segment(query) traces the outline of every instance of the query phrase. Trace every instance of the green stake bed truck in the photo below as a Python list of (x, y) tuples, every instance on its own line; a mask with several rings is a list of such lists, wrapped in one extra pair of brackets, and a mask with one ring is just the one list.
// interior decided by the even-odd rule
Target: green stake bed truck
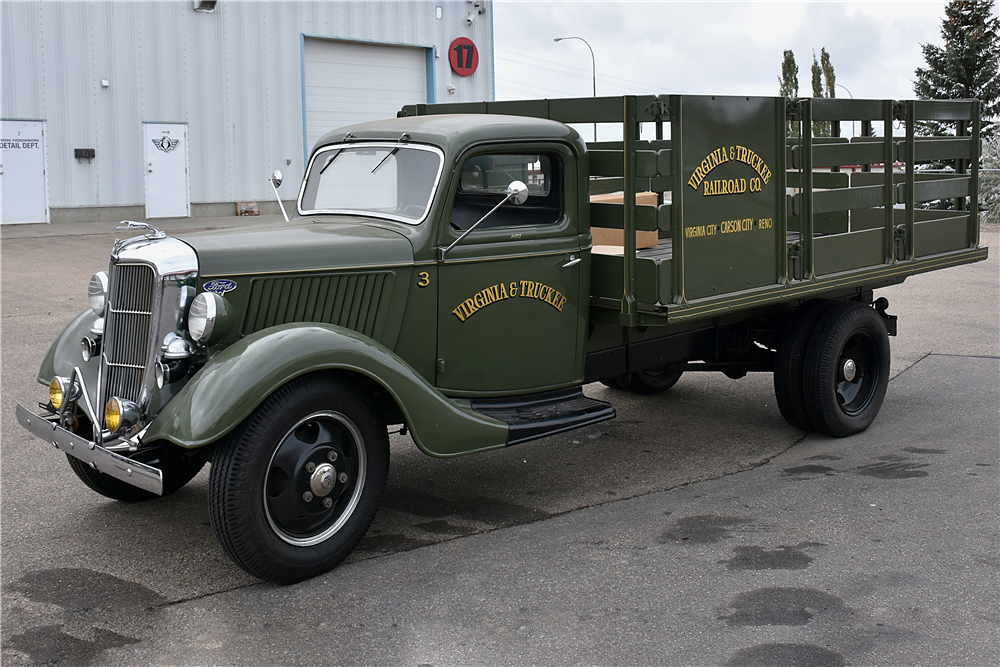
[[(109, 268), (91, 278), (90, 308), (66, 326), (43, 360), (38, 378), (50, 391), (37, 413), (18, 405), (20, 424), (66, 453), (73, 471), (94, 491), (119, 500), (138, 501), (176, 491), (211, 461), (210, 514), (219, 541), (236, 563), (257, 577), (278, 583), (302, 580), (332, 568), (358, 543), (373, 519), (388, 474), (388, 430), (406, 432), (427, 455), (447, 457), (505, 447), (615, 417), (612, 404), (584, 396), (582, 385), (596, 381), (637, 394), (667, 390), (684, 371), (772, 372), (781, 414), (795, 427), (844, 437), (868, 428), (886, 392), (894, 318), (873, 291), (911, 275), (986, 259), (978, 234), (979, 103), (682, 96), (634, 97), (406, 106), (395, 118), (329, 132), (312, 150), (292, 221), (269, 226), (169, 237), (143, 223), (127, 223), (145, 234), (114, 243)], [(586, 144), (570, 124), (617, 124), (623, 141)], [(812, 137), (814, 120), (837, 130), (840, 121), (860, 122), (863, 135), (852, 140)], [(916, 138), (919, 120), (951, 121), (955, 137)], [(933, 200), (955, 201), (950, 211), (920, 208)], [(930, 163), (951, 165), (945, 173), (920, 170)], [(893, 123), (905, 124), (906, 137), (892, 137)]]

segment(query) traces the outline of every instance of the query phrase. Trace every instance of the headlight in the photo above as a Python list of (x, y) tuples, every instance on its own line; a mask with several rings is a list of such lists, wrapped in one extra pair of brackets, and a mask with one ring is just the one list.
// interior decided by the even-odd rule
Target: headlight
[(88, 288), (88, 296), (90, 305), (93, 311), (101, 318), (104, 313), (109, 283), (108, 273), (105, 271), (100, 271), (92, 276)]
[(49, 387), (49, 393), (50, 403), (54, 408), (59, 409), (66, 403), (75, 403), (80, 397), (81, 393), (81, 389), (78, 383), (71, 384), (70, 378), (55, 376), (51, 381)]
[(116, 397), (112, 397), (108, 402), (105, 409), (105, 423), (108, 429), (113, 433), (129, 430), (138, 423), (141, 414), (137, 405), (133, 402), (120, 399)]
[(212, 292), (203, 292), (195, 297), (188, 314), (188, 331), (193, 339), (204, 344), (217, 340), (226, 334), (231, 323), (229, 315), (230, 311), (228, 304), (222, 296)]
[(49, 387), (50, 404), (57, 409), (61, 408), (65, 397), (69, 390), (69, 382), (67, 378), (55, 377), (51, 381)]

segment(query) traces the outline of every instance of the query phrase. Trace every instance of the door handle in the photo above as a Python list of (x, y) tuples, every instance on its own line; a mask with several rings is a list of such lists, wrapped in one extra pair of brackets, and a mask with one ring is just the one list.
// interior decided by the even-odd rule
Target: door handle
[(568, 262), (561, 266), (564, 268), (568, 268), (574, 266), (582, 261), (582, 257), (576, 257), (573, 255), (571, 255)]

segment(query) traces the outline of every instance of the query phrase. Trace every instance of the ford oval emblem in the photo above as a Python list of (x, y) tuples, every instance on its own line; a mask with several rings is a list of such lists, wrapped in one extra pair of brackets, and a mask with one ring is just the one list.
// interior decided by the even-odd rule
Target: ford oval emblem
[(203, 286), (206, 291), (212, 292), (221, 295), (236, 289), (237, 285), (235, 281), (223, 279), (217, 279), (208, 282)]

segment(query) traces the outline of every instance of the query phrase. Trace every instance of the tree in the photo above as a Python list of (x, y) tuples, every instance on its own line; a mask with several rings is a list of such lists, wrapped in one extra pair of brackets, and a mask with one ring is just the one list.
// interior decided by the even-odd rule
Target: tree
[(820, 66), (823, 72), (825, 96), (832, 99), (836, 97), (835, 92), (836, 78), (829, 54), (824, 47), (821, 49)]
[(980, 198), (979, 202), (980, 214), (980, 222), (985, 223), (1000, 223), (1000, 133), (996, 133), (993, 137), (986, 139), (983, 143), (980, 177)]
[[(994, 120), (1000, 112), (1000, 77), (997, 72), (1000, 61), (1000, 21), (995, 14), (994, 1), (952, 0), (946, 7), (941, 29), (944, 48), (931, 44), (921, 44), (927, 67), (915, 69), (914, 91), (919, 99), (963, 99), (976, 98), (980, 100), (983, 121), (982, 134), (991, 137), (998, 128)], [(919, 129), (922, 134), (943, 135), (949, 133), (945, 124), (928, 121)]]
[[(792, 50), (785, 50), (782, 65), (782, 73), (779, 79), (780, 89), (780, 95), (786, 98), (798, 98), (798, 67), (795, 61), (794, 55)], [(797, 137), (799, 135), (798, 126), (796, 123), (789, 121), (786, 131), (787, 136)]]
[[(813, 98), (835, 98), (835, 77), (833, 67), (828, 53), (823, 46), (821, 50), (821, 56), (818, 62), (814, 51), (811, 70)], [(828, 137), (832, 135), (831, 123), (827, 121), (813, 121), (813, 135), (817, 137)]]

